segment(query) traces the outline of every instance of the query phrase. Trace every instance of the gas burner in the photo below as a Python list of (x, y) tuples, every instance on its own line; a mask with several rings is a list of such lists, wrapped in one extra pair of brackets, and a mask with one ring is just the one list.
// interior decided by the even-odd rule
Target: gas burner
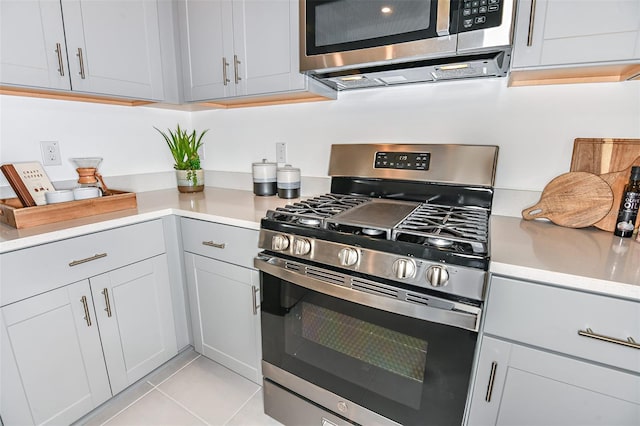
[(316, 227), (320, 225), (321, 221), (321, 219), (313, 217), (299, 217), (297, 221), (299, 223), (303, 225), (312, 226)]
[(268, 218), (281, 222), (296, 224), (313, 227), (324, 227), (324, 220), (341, 213), (367, 201), (366, 197), (340, 195), (338, 194), (327, 194), (279, 207), (267, 214)]
[(426, 240), (429, 244), (439, 248), (447, 248), (451, 247), (454, 243), (452, 240), (444, 238), (432, 237), (428, 237)]
[[(466, 253), (483, 254), (487, 253), (488, 228), (489, 210), (480, 207), (450, 206), (438, 205), (425, 203), (394, 228), (394, 239), (401, 241), (413, 241), (420, 244), (425, 244), (444, 249), (453, 249), (458, 252)], [(421, 235), (426, 238), (417, 241)]]
[(384, 230), (367, 228), (363, 228), (365, 229), (362, 229), (362, 234), (369, 236), (378, 236), (384, 234), (385, 232)]

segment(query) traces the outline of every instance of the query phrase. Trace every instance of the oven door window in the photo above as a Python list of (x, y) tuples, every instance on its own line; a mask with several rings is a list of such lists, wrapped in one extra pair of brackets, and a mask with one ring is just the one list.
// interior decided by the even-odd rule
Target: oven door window
[(265, 361), (373, 411), (402, 424), (460, 424), (462, 420), (477, 337), (475, 332), (407, 317), (368, 307), (316, 292), (263, 273), (262, 278), (262, 323), (263, 357)]
[(436, 31), (437, 1), (428, 0), (306, 0), (307, 55), (340, 52), (350, 50), (381, 46), (437, 37)]

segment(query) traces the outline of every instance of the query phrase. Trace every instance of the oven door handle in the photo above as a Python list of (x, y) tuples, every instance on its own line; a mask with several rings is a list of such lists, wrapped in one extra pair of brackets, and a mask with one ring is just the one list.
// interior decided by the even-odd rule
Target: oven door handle
[[(296, 262), (290, 262), (276, 257), (265, 255), (260, 255), (254, 259), (254, 266), (262, 272), (311, 290), (324, 294), (376, 309), (398, 314), (413, 318), (452, 326), (477, 332), (479, 327), (481, 308), (438, 298), (430, 297), (433, 301), (441, 301), (443, 305), (452, 308), (446, 308), (411, 302), (391, 297), (377, 295), (348, 287), (350, 280), (348, 275), (333, 271), (326, 271), (331, 280), (323, 280), (321, 274), (307, 275), (304, 265)], [(286, 269), (287, 262), (299, 266), (294, 269)], [(342, 279), (345, 284), (337, 284)]]

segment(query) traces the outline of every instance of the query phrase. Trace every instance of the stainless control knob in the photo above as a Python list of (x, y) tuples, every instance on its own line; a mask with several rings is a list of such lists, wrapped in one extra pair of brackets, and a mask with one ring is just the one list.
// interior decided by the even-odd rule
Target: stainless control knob
[(293, 247), (293, 251), (295, 255), (305, 255), (311, 252), (311, 242), (307, 239), (302, 238), (298, 238), (294, 240)]
[(281, 234), (277, 234), (273, 236), (271, 245), (273, 250), (279, 251), (283, 251), (288, 249), (290, 244), (289, 239), (286, 235)]
[(348, 407), (347, 403), (343, 401), (339, 401), (337, 405), (337, 408), (340, 413), (347, 413), (348, 411)]
[(445, 266), (439, 265), (433, 265), (428, 268), (426, 272), (426, 278), (429, 283), (434, 287), (438, 287), (445, 286), (448, 282), (449, 274)]
[(353, 248), (343, 248), (338, 252), (338, 257), (342, 266), (350, 266), (355, 265), (358, 261), (358, 251)]
[(399, 279), (405, 279), (414, 278), (416, 271), (416, 266), (415, 262), (411, 259), (404, 258), (400, 258), (393, 263), (392, 268), (394, 275)]

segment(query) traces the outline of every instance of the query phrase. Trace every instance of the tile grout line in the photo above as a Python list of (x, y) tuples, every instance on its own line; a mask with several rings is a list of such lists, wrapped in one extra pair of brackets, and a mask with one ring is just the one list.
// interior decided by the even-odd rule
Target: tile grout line
[(131, 407), (143, 398), (147, 396), (149, 394), (154, 391), (155, 388), (154, 388), (149, 389), (149, 390), (129, 404), (100, 424), (100, 426), (103, 426), (116, 417)]
[(262, 386), (258, 386), (260, 387), (252, 394), (248, 397), (248, 398), (223, 424), (223, 425), (227, 425), (241, 410), (250, 402), (252, 398), (262, 390)]
[(188, 408), (168, 394), (158, 388), (154, 389), (156, 390), (169, 399), (175, 403), (180, 407), (202, 422), (207, 426), (211, 426), (210, 423)]
[(198, 359), (203, 356), (199, 353), (196, 357), (180, 368), (163, 380), (156, 385), (155, 385), (147, 380), (146, 382), (150, 385), (155, 389), (173, 377)]
[(197, 356), (165, 379), (161, 381), (158, 385), (155, 385), (146, 380), (144, 381), (152, 388), (146, 392), (142, 395), (110, 417), (99, 425), (103, 426), (116, 417), (131, 407), (149, 394), (155, 390), (157, 390), (163, 394), (163, 395), (168, 396), (157, 387), (162, 384), (174, 376), (179, 372), (196, 360), (202, 356), (199, 354)]

